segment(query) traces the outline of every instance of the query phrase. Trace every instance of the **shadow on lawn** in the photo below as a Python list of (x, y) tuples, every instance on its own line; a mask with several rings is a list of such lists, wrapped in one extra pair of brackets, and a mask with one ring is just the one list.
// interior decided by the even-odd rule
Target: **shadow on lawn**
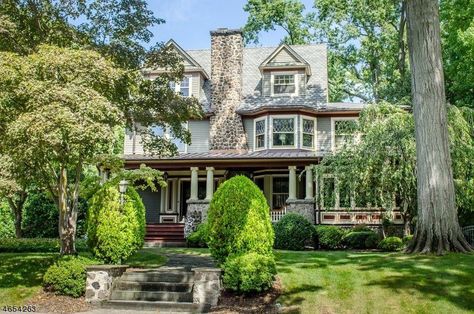
[(0, 255), (1, 262), (0, 265), (0, 288), (9, 288), (21, 286), (30, 287), (41, 285), (43, 276), (47, 269), (55, 260), (58, 254), (25, 253), (27, 254), (17, 253), (6, 253)]
[[(388, 271), (396, 273), (395, 275), (385, 276), (367, 281), (366, 286), (377, 286), (391, 290), (396, 293), (402, 291), (416, 291), (429, 300), (445, 300), (464, 310), (474, 311), (474, 255), (450, 254), (444, 256), (422, 255), (407, 255), (400, 253), (359, 252), (343, 251), (326, 252), (322, 251), (304, 252), (297, 252), (280, 251), (276, 252), (278, 269), (279, 273), (293, 273), (293, 269), (315, 269), (341, 265), (353, 265), (354, 269), (361, 272)], [(305, 291), (304, 284), (295, 290)], [(298, 292), (286, 291), (293, 294)], [(289, 299), (281, 299), (284, 301)]]

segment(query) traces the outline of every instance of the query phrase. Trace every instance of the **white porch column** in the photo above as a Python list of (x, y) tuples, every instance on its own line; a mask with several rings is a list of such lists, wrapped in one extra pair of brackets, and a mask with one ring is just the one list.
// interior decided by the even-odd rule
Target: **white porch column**
[(207, 174), (206, 181), (206, 200), (211, 200), (213, 196), (214, 186), (214, 168), (212, 167), (206, 167)]
[(171, 207), (173, 211), (173, 212), (177, 212), (177, 208), (178, 192), (178, 179), (173, 179), (172, 182), (172, 202)]
[(290, 166), (288, 167), (289, 171), (289, 195), (288, 199), (291, 200), (295, 200), (296, 198), (296, 166)]
[(161, 187), (160, 190), (160, 212), (163, 213), (165, 212), (166, 202), (166, 195), (167, 189), (165, 187)]
[(197, 200), (198, 198), (198, 167), (191, 167), (191, 183), (190, 200)]
[(311, 165), (305, 167), (306, 173), (306, 195), (305, 199), (308, 200), (312, 200), (314, 199), (313, 190), (313, 168)]

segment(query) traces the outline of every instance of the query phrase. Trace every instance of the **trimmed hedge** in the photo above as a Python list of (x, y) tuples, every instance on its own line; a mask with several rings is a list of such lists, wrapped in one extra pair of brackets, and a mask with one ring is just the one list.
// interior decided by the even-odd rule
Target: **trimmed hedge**
[(403, 248), (403, 240), (398, 237), (388, 237), (384, 239), (379, 243), (378, 248), (384, 251), (392, 251), (390, 252), (399, 251)]
[(65, 256), (61, 258), (54, 264), (48, 268), (43, 278), (43, 284), (46, 290), (53, 291), (57, 294), (66, 295), (74, 297), (80, 297), (85, 293), (86, 285), (86, 266), (91, 265), (98, 264), (98, 261), (83, 257)]
[[(5, 253), (7, 252), (12, 253), (33, 252), (56, 253), (60, 252), (60, 243), (59, 239), (41, 238), (25, 238), (17, 239), (11, 238), (13, 239), (2, 239), (0, 242), (0, 252)], [(76, 250), (79, 252), (88, 250), (88, 248), (85, 240), (81, 239), (76, 239)]]
[(223, 280), (224, 286), (228, 289), (235, 291), (244, 293), (259, 292), (271, 288), (276, 274), (276, 268), (273, 256), (259, 254), (254, 252), (250, 252), (242, 255), (233, 255), (229, 256), (223, 265), (223, 272), (224, 270)]
[(342, 228), (335, 226), (317, 226), (316, 229), (316, 233), (318, 237), (319, 246), (324, 249), (330, 249), (330, 250), (342, 248), (344, 246), (343, 239), (347, 232)]
[(188, 247), (207, 247), (208, 237), (208, 227), (207, 223), (202, 223), (197, 226), (195, 231), (190, 234), (186, 239), (186, 240)]
[(372, 231), (351, 231), (344, 236), (343, 241), (346, 247), (350, 249), (367, 249), (376, 248), (379, 241), (378, 237), (376, 233)]
[(275, 240), (274, 247), (278, 249), (293, 250), (304, 250), (306, 244), (312, 244), (312, 239), (314, 235), (314, 228), (312, 224), (304, 217), (300, 215), (293, 213), (287, 214), (274, 225), (275, 236)]
[(274, 241), (274, 232), (271, 224), (268, 204), (263, 194), (257, 186), (249, 178), (242, 176), (236, 176), (221, 184), (217, 190), (210, 204), (208, 213), (209, 239), (208, 244), (212, 255), (219, 264), (223, 264), (228, 256), (232, 254), (238, 255), (253, 252), (264, 255), (273, 255), (272, 249)]
[(145, 233), (145, 208), (139, 195), (133, 187), (129, 187), (124, 197), (124, 204), (120, 205), (120, 194), (116, 186), (105, 185), (92, 197), (88, 213), (88, 219), (87, 223), (88, 229), (88, 244), (95, 257), (107, 263), (119, 264), (125, 260), (143, 246)]

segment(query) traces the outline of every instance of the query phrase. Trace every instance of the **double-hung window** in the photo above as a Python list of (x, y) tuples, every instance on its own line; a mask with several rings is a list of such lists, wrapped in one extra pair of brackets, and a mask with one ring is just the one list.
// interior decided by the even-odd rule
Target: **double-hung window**
[(305, 148), (314, 149), (315, 147), (315, 133), (316, 121), (314, 118), (310, 118), (302, 117), (301, 122), (301, 139), (302, 147)]
[(272, 148), (283, 147), (295, 147), (295, 118), (293, 117), (286, 118), (280, 117), (282, 118), (272, 118)]
[(170, 89), (183, 96), (184, 97), (188, 97), (191, 95), (190, 90), (190, 84), (191, 79), (189, 76), (185, 76), (181, 82), (180, 83), (176, 83), (172, 81), (169, 84)]
[(357, 118), (349, 117), (351, 118), (332, 118), (332, 134), (333, 132), (332, 141), (332, 145), (333, 151), (337, 151), (346, 145), (350, 145), (355, 143), (357, 136), (358, 123)]
[(274, 75), (273, 80), (273, 94), (276, 95), (288, 95), (295, 94), (296, 91), (295, 76), (294, 74), (282, 74), (278, 75)]
[(262, 149), (266, 147), (266, 118), (264, 118), (255, 121), (255, 149)]
[[(165, 128), (157, 126), (152, 128), (153, 134), (156, 136), (162, 137), (167, 140), (174, 144), (177, 148), (178, 153), (182, 153), (186, 152), (186, 143), (184, 142), (173, 134), (172, 130), (168, 129), (169, 128), (163, 129)], [(187, 128), (187, 124), (186, 123), (183, 127)]]

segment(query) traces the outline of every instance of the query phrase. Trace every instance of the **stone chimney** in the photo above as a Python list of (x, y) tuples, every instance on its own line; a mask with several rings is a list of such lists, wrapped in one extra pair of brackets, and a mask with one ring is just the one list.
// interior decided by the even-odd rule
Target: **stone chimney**
[(241, 150), (247, 148), (247, 141), (243, 126), (242, 117), (235, 112), (241, 102), (242, 96), (242, 74), (243, 52), (243, 44), (242, 31), (239, 29), (220, 28), (211, 32), (211, 104), (214, 114), (210, 119), (210, 150)]

